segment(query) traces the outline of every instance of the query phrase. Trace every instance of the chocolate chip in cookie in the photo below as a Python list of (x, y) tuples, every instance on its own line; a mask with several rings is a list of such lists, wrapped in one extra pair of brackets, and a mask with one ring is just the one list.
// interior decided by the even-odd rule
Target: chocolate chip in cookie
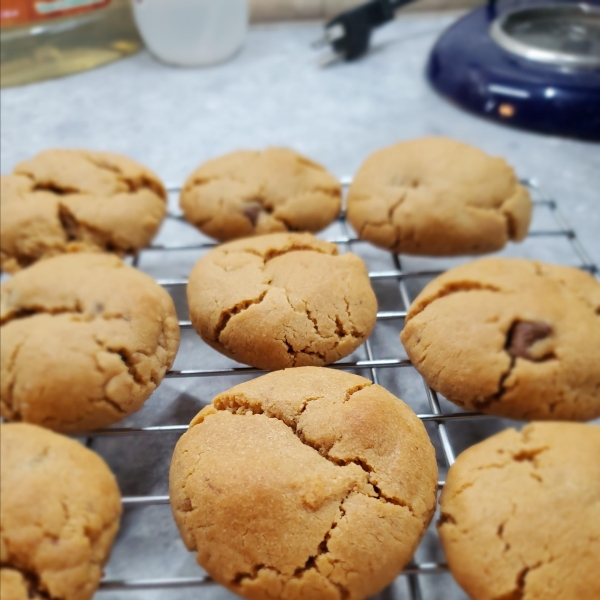
[(511, 327), (508, 338), (507, 349), (512, 356), (517, 357), (524, 358), (528, 360), (540, 360), (532, 357), (529, 351), (530, 347), (534, 345), (537, 341), (543, 340), (551, 335), (553, 330), (549, 324), (541, 322), (536, 322), (518, 321)]
[(242, 211), (244, 215), (249, 219), (253, 227), (257, 225), (260, 215), (264, 209), (263, 205), (260, 202), (253, 200), (244, 203)]
[(341, 205), (341, 187), (339, 181), (321, 166), (288, 149), (282, 148), (271, 148), (263, 151), (239, 151), (208, 161), (191, 174), (185, 184), (180, 197), (180, 204), (186, 219), (204, 233), (220, 241), (227, 241), (239, 238), (276, 232), (297, 231), (317, 232), (329, 225), (338, 215)]

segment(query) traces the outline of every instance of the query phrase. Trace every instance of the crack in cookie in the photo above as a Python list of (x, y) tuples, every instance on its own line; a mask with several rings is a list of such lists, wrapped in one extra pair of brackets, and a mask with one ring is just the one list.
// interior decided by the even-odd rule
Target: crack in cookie
[[(377, 476), (376, 469), (370, 465), (364, 458), (357, 457), (348, 459), (333, 458), (329, 453), (330, 447), (324, 446), (314, 442), (306, 437), (298, 426), (298, 421), (311, 402), (321, 400), (325, 397), (318, 396), (305, 399), (301, 409), (293, 419), (285, 419), (279, 414), (272, 412), (267, 407), (266, 411), (261, 405), (249, 402), (241, 395), (230, 396), (225, 392), (215, 399), (214, 405), (217, 410), (226, 410), (236, 415), (258, 414), (281, 420), (291, 429), (301, 442), (317, 451), (321, 456), (337, 466), (342, 467), (354, 464), (360, 467), (367, 475), (367, 481), (371, 484), (374, 494), (369, 494), (369, 496), (404, 507), (414, 514), (413, 507), (404, 500), (387, 495), (377, 487)], [(343, 402), (349, 402), (353, 395), (372, 385), (368, 380), (346, 390)]]
[(24, 588), (29, 599), (38, 600), (61, 600), (59, 597), (50, 595), (47, 590), (42, 587), (38, 573), (32, 571), (28, 571), (18, 566), (7, 561), (0, 563), (1, 577), (3, 581), (2, 587), (6, 586), (10, 589), (18, 590)]

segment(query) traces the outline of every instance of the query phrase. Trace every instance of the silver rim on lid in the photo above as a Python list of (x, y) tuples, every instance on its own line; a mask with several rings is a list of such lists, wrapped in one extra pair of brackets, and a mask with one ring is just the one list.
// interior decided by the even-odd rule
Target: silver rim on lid
[(493, 22), (490, 32), (492, 39), (503, 48), (511, 53), (531, 61), (568, 68), (600, 68), (600, 9), (588, 4), (556, 4), (535, 6), (513, 10), (501, 15)]

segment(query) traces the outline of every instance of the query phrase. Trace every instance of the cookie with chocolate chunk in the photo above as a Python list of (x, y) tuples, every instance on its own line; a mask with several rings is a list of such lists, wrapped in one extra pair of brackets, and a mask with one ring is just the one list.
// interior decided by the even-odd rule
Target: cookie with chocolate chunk
[(1, 187), (0, 218), (1, 244), (0, 263), (2, 271), (15, 272), (39, 260), (64, 253), (102, 251), (123, 255), (136, 252), (152, 240), (166, 213), (166, 193), (162, 184), (155, 174), (128, 158), (113, 153), (63, 149), (45, 151), (32, 158), (17, 165), (12, 174), (0, 178)]
[(198, 562), (216, 581), (241, 596), (253, 600), (364, 600), (389, 585), (411, 558), (435, 511), (437, 472), (435, 452), (422, 423), (408, 406), (378, 385), (362, 377), (333, 369), (305, 367), (274, 372), (237, 386), (219, 395), (193, 419), (175, 448), (170, 471), (170, 498), (175, 521), (188, 549), (196, 552)]
[(262, 369), (273, 370), (295, 366), (320, 366), (332, 363), (350, 354), (368, 338), (376, 322), (377, 304), (365, 264), (359, 257), (351, 253), (339, 254), (335, 244), (319, 240), (309, 233), (276, 233), (238, 240), (218, 246), (199, 260), (192, 271), (187, 289), (188, 302), (192, 324), (205, 342), (230, 358)]
[(410, 307), (401, 339), (410, 359), (430, 386), (461, 407), (515, 419), (589, 420), (600, 416), (600, 283), (592, 276), (578, 269), (519, 259), (482, 259), (448, 271), (426, 286)]
[(0, 391), (0, 413), (5, 420), (30, 422), (63, 432), (80, 432), (107, 426), (138, 410), (160, 383), (173, 362), (178, 348), (180, 333), (174, 305), (168, 293), (147, 275), (125, 264), (116, 255), (78, 253), (59, 256), (44, 260), (18, 273), (0, 286), (0, 318), (2, 342), (0, 349), (1, 382)]
[(193, 172), (186, 182), (181, 194), (180, 203), (185, 218), (204, 233), (220, 241), (226, 241), (248, 236), (275, 232), (298, 231), (317, 232), (331, 223), (339, 213), (341, 202), (341, 189), (339, 181), (321, 166), (291, 150), (283, 148), (270, 148), (263, 151), (238, 151), (206, 162)]
[(526, 236), (532, 214), (532, 204), (526, 188), (520, 184), (512, 168), (501, 158), (493, 157), (467, 144), (441, 137), (427, 137), (400, 143), (378, 151), (369, 156), (356, 175), (348, 193), (347, 218), (361, 238), (383, 248), (408, 254), (438, 256), (469, 254), (481, 254), (501, 249), (509, 240), (520, 241)]

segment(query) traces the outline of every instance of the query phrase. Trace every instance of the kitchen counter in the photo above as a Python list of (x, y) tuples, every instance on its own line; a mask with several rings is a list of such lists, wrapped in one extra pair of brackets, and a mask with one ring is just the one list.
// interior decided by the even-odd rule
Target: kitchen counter
[(97, 70), (57, 80), (1, 91), (2, 134), (1, 139), (2, 173), (7, 172), (18, 161), (48, 147), (87, 147), (122, 152), (151, 167), (169, 183), (179, 183), (203, 160), (242, 147), (289, 145), (321, 162), (339, 176), (353, 173), (370, 152), (397, 141), (424, 135), (444, 135), (469, 142), (493, 154), (504, 156), (523, 177), (536, 177), (552, 197), (556, 199), (595, 261), (600, 262), (600, 145), (531, 133), (497, 125), (458, 109), (434, 93), (422, 76), (426, 56), (436, 37), (456, 16), (447, 14), (443, 16), (405, 16), (376, 34), (376, 49), (363, 61), (317, 69), (316, 56), (308, 45), (320, 32), (319, 24), (285, 24), (253, 27), (242, 51), (234, 60), (210, 69), (186, 70), (164, 66), (146, 52)]
[[(443, 135), (463, 140), (508, 160), (522, 177), (535, 177), (564, 212), (593, 260), (600, 263), (600, 145), (518, 131), (495, 124), (461, 111), (434, 94), (422, 75), (427, 52), (439, 34), (457, 15), (405, 16), (376, 34), (374, 51), (362, 61), (319, 69), (309, 43), (321, 32), (318, 24), (281, 24), (252, 28), (242, 52), (231, 62), (206, 70), (182, 70), (164, 66), (145, 53), (85, 74), (1, 92), (1, 132), (2, 173), (10, 172), (14, 164), (48, 147), (82, 147), (125, 153), (156, 171), (169, 184), (180, 184), (201, 161), (238, 148), (288, 145), (320, 162), (340, 176), (351, 175), (369, 153), (397, 141), (425, 135)], [(199, 576), (193, 557), (185, 552), (166, 505), (126, 508), (120, 535), (107, 571), (108, 579)], [(169, 460), (178, 433), (97, 438), (93, 447), (107, 459), (125, 495), (165, 494)], [(141, 426), (185, 423), (218, 392), (235, 383), (231, 379), (212, 377), (200, 379), (166, 379), (141, 412), (125, 420), (120, 426)], [(214, 585), (158, 591), (102, 591), (97, 600), (233, 600), (233, 595)], [(411, 370), (381, 369), (382, 384), (409, 403), (417, 413), (429, 412), (421, 379)], [(193, 331), (185, 330), (175, 368), (221, 368), (225, 359), (201, 343)], [(521, 245), (511, 244), (504, 253), (577, 264), (565, 240), (532, 238)], [(198, 254), (182, 253), (165, 261), (148, 251), (140, 266), (155, 276), (185, 277)], [(449, 431), (459, 449), (509, 424), (488, 419), (480, 421), (461, 421)], [(424, 600), (465, 600), (448, 574), (420, 577)], [(400, 356), (399, 323), (379, 323), (371, 342), (377, 357)], [(416, 557), (421, 562), (443, 561), (432, 526)], [(389, 255), (361, 243), (370, 268), (392, 268)], [(376, 597), (380, 600), (409, 599), (406, 576)], [(185, 242), (190, 234), (182, 225), (167, 223), (159, 239)], [(412, 259), (402, 262), (412, 268), (446, 266), (446, 260)], [(377, 290), (381, 311), (399, 307), (384, 302), (399, 290), (383, 287)], [(180, 318), (187, 318), (181, 288), (176, 296)], [(539, 229), (547, 225), (542, 216), (533, 224)], [(443, 411), (455, 410), (444, 400)]]

